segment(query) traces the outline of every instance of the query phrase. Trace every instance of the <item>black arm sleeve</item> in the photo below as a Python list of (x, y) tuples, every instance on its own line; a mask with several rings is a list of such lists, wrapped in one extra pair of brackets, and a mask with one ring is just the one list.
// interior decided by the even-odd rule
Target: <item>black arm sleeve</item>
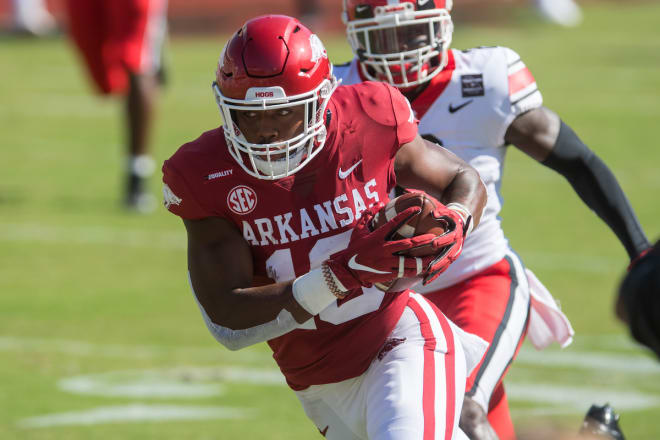
[(603, 161), (580, 140), (571, 128), (562, 121), (558, 137), (553, 149), (548, 157), (541, 163), (563, 175), (570, 183), (583, 202), (599, 216), (616, 235), (632, 259), (645, 249), (649, 248), (650, 244), (629, 202), (615, 177)]
[(639, 260), (626, 275), (619, 288), (619, 293), (623, 298), (628, 317), (630, 331), (635, 340), (653, 350), (660, 360), (660, 241), (658, 241), (653, 250)]

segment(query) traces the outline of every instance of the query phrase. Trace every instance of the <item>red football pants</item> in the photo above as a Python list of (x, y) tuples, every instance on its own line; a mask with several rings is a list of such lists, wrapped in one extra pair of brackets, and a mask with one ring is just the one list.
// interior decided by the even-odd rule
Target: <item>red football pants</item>
[(437, 306), (449, 318), (465, 331), (478, 335), (490, 343), (489, 348), (479, 364), (468, 378), (465, 394), (478, 402), (488, 413), (488, 419), (501, 440), (515, 440), (515, 434), (502, 381), (511, 363), (516, 356), (524, 338), (528, 321), (530, 305), (529, 289), (523, 265), (515, 254), (510, 252), (499, 262), (468, 279), (450, 287), (426, 294), (425, 297)]
[(166, 18), (167, 0), (67, 0), (67, 7), (70, 33), (84, 60), (92, 79), (103, 94), (122, 94), (128, 88), (128, 72), (139, 74), (154, 72), (158, 70), (166, 29)]

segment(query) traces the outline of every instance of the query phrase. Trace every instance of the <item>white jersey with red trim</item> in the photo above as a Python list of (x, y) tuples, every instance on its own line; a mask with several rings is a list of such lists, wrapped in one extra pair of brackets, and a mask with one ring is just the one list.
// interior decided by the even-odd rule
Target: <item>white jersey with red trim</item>
[[(423, 293), (433, 291), (453, 285), (494, 264), (503, 258), (508, 248), (508, 242), (503, 233), (498, 215), (502, 207), (501, 186), (502, 168), (506, 151), (504, 139), (507, 128), (518, 115), (542, 105), (542, 97), (534, 78), (517, 53), (510, 49), (502, 47), (483, 47), (463, 51), (450, 49), (447, 65), (411, 103), (416, 117), (420, 120), (419, 132), (423, 137), (436, 142), (453, 152), (478, 170), (488, 191), (488, 201), (479, 226), (467, 238), (461, 256), (435, 281), (427, 286), (417, 286), (416, 290)], [(358, 60), (354, 59), (349, 64), (334, 66), (333, 73), (347, 85), (363, 81)]]

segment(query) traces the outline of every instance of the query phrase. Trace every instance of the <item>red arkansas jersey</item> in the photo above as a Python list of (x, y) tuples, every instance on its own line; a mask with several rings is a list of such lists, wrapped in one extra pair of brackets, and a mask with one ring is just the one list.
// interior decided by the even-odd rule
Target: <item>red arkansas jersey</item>
[[(268, 277), (278, 282), (291, 280), (317, 267), (332, 254), (347, 247), (353, 226), (371, 204), (388, 199), (388, 194), (396, 183), (393, 169), (394, 157), (401, 145), (413, 140), (417, 133), (417, 125), (407, 100), (395, 89), (385, 84), (368, 82), (357, 85), (337, 87), (329, 103), (326, 120), (328, 134), (324, 147), (312, 161), (294, 175), (274, 181), (257, 179), (246, 174), (230, 155), (221, 128), (208, 131), (195, 140), (182, 146), (164, 165), (164, 203), (168, 210), (186, 220), (220, 216), (234, 224), (252, 250), (255, 275)], [(275, 359), (291, 387), (297, 390), (316, 384), (332, 383), (358, 376), (366, 370), (399, 319), (407, 301), (408, 293), (386, 294), (375, 288), (364, 288), (342, 301), (337, 301), (295, 330), (269, 341)]]

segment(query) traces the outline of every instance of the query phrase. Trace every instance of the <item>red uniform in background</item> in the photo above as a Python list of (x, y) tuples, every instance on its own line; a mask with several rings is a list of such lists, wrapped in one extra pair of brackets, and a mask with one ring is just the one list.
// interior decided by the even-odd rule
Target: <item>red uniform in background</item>
[(155, 169), (155, 163), (150, 155), (150, 138), (157, 95), (163, 80), (163, 70), (161, 65), (162, 51), (167, 29), (167, 0), (67, 0), (66, 4), (69, 17), (69, 30), (72, 38), (79, 50), (98, 91), (105, 95), (120, 95), (125, 102), (124, 111), (126, 123), (127, 162), (125, 171), (126, 179), (124, 204), (126, 208), (144, 213), (153, 210), (156, 205), (154, 196), (147, 190), (147, 181)]
[(67, 0), (67, 10), (69, 17), (69, 27), (72, 38), (82, 54), (90, 74), (98, 88), (104, 94), (120, 94), (125, 92), (128, 86), (128, 72), (139, 73), (155, 73), (160, 67), (162, 47), (166, 32), (166, 22), (167, 0)]

